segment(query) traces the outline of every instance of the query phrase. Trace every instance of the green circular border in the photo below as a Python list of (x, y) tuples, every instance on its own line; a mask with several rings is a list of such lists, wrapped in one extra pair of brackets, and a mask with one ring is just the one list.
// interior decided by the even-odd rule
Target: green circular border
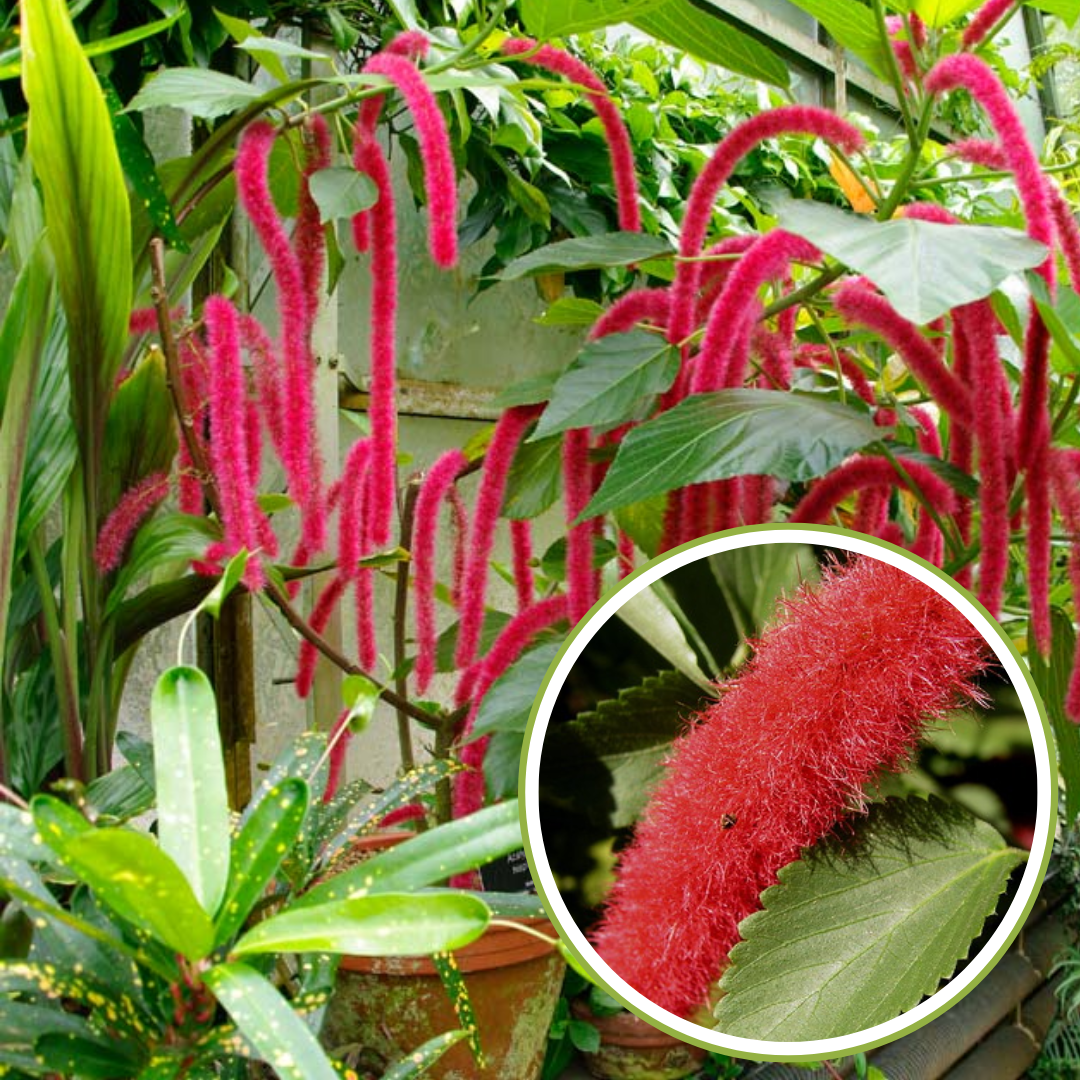
[[(895, 544), (837, 526), (776, 523), (739, 528), (706, 535), (659, 555), (638, 568), (601, 597), (569, 634), (552, 662), (535, 697), (525, 731), (519, 770), (519, 792), (524, 792), (528, 757), (540, 704), (565, 653), (581, 631), (610, 599), (640, 576), (673, 557), (723, 537), (797, 532), (820, 532), (823, 544), (836, 547), (835, 537), (856, 539), (896, 554), (931, 571), (951, 589), (972, 603), (987, 619), (1017, 663), (1031, 693), (1046, 740), (1052, 788), (1050, 799), (1049, 833), (1036, 885), (1012, 931), (976, 979), (957, 997), (901, 1031), (845, 1048), (837, 1057), (861, 1053), (910, 1035), (963, 1000), (991, 971), (1016, 939), (1039, 895), (1050, 858), (1058, 808), (1058, 773), (1056, 744), (1045, 706), (1026, 662), (1007, 635), (976, 597), (941, 569)], [(551, 909), (551, 903), (538, 877), (528, 830), (525, 798), (520, 799), (519, 818), (525, 852), (536, 887), (545, 905), (546, 914), (559, 933), (564, 949), (593, 981), (641, 1019), (681, 1041), (739, 1058), (763, 1062), (805, 1063), (823, 1060), (820, 1054), (759, 1054), (695, 1038), (654, 1018), (628, 1002), (599, 976), (567, 937)]]

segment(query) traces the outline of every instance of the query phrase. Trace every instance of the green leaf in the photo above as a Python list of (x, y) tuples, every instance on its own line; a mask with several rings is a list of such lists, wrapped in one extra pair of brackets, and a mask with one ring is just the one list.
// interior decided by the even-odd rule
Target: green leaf
[(1068, 28), (1072, 28), (1080, 17), (1080, 10), (1072, 0), (1026, 0), (1027, 5), (1052, 15), (1062, 20)]
[(889, 799), (871, 809), (866, 817), (853, 822), (854, 839), (828, 840), (779, 872), (780, 883), (762, 893), (763, 909), (740, 923), (741, 942), (731, 951), (731, 965), (720, 983), (726, 994), (715, 1009), (716, 1028), (729, 1036), (796, 1041), (847, 1035), (896, 1017), (933, 993), (966, 954), (1024, 853), (1007, 847), (995, 829), (942, 799)]
[(552, 506), (558, 498), (562, 488), (562, 439), (558, 435), (538, 441), (524, 440), (517, 448), (507, 479), (502, 514), (510, 519), (525, 520), (537, 517)]
[(125, 344), (132, 289), (131, 231), (129, 201), (108, 112), (98, 81), (77, 39), (64, 0), (29, 0), (20, 7), (23, 42), (23, 89), (30, 107), (28, 147), (42, 190), (46, 222), (68, 326), (69, 371), (80, 450), (91, 490), (96, 482), (102, 428)]
[(369, 894), (420, 889), (473, 869), (522, 847), (517, 800), (509, 800), (428, 831), (328, 880), (317, 885), (299, 898), (296, 905), (305, 907)]
[(367, 956), (415, 956), (460, 948), (479, 937), (486, 928), (491, 914), (481, 899), (473, 894), (452, 892), (423, 894), (385, 892), (286, 911), (258, 923), (232, 947), (235, 955), (289, 952), (328, 952)]
[(32, 814), (9, 803), (0, 803), (0, 858), (15, 858), (30, 863), (48, 862), (51, 856), (50, 850), (42, 839), (35, 824)]
[(112, 614), (119, 609), (132, 585), (142, 576), (171, 562), (184, 562), (204, 555), (208, 545), (221, 535), (211, 523), (199, 517), (174, 512), (156, 515), (140, 528), (118, 573), (106, 604), (106, 614)]
[(847, 406), (805, 395), (756, 389), (732, 389), (689, 397), (672, 409), (628, 432), (602, 485), (580, 518), (585, 519), (686, 485), (746, 475), (769, 475), (792, 481), (805, 481), (829, 472), (852, 453), (878, 440), (881, 432), (866, 415)]
[(739, 74), (784, 88), (791, 82), (788, 67), (778, 54), (769, 47), (722, 18), (721, 13), (699, 8), (689, 0), (667, 0), (661, 4), (633, 15), (631, 20), (640, 30), (710, 63)]
[(521, 17), (529, 34), (541, 40), (581, 33), (632, 20), (635, 16), (651, 9), (663, 6), (666, 0), (521, 0)]
[(699, 667), (696, 653), (688, 641), (684, 626), (688, 625), (685, 618), (678, 618), (679, 609), (673, 595), (663, 582), (658, 582), (651, 587), (643, 589), (622, 604), (615, 614), (679, 671), (702, 688), (709, 688), (710, 681)]
[(1052, 611), (1052, 650), (1048, 658), (1042, 656), (1035, 641), (1033, 632), (1029, 627), (1027, 658), (1032, 677), (1045, 705), (1052, 727), (1057, 748), (1059, 770), (1065, 783), (1065, 821), (1075, 822), (1080, 814), (1080, 727), (1069, 719), (1065, 712), (1065, 699), (1073, 668), (1076, 634), (1072, 621), (1065, 612), (1055, 607)]
[(222, 605), (239, 584), (245, 572), (250, 556), (249, 552), (242, 548), (229, 559), (221, 575), (213, 588), (201, 602), (196, 610), (200, 613), (205, 613), (216, 619), (220, 617)]
[(303, 732), (285, 746), (274, 761), (241, 816), (242, 828), (263, 801), (289, 777), (300, 777), (308, 784), (310, 801), (321, 800), (325, 787), (327, 775), (327, 736), (326, 732), (309, 731)]
[(312, 174), (309, 180), (310, 193), (320, 212), (321, 222), (326, 223), (342, 218), (350, 218), (374, 205), (378, 196), (377, 188), (369, 176), (349, 166), (335, 166), (320, 170)]
[(204, 120), (213, 120), (251, 104), (259, 99), (263, 92), (259, 86), (223, 73), (203, 68), (182, 67), (165, 69), (153, 77), (145, 84), (128, 105), (128, 111), (138, 111), (165, 106), (175, 107), (181, 101), (185, 112)]
[(565, 724), (552, 725), (545, 739), (540, 777), (542, 802), (572, 808), (600, 827), (613, 830), (636, 824), (655, 784), (662, 773), (662, 764), (674, 739), (686, 729), (686, 718), (694, 712), (703, 691), (678, 671), (665, 671), (623, 691)]
[(714, 576), (722, 591), (737, 630), (743, 641), (756, 638), (764, 627), (775, 615), (777, 603), (781, 597), (792, 595), (802, 583), (817, 581), (819, 576), (817, 560), (811, 548), (805, 544), (755, 544), (709, 556), (708, 561)]
[(299, 777), (288, 777), (278, 785), (268, 790), (244, 825), (233, 843), (228, 884), (216, 921), (215, 947), (228, 943), (242, 927), (253, 907), (264, 894), (284, 859), (296, 842), (308, 811), (308, 786)]
[(467, 1033), (469, 1046), (478, 1069), (484, 1070), (487, 1063), (482, 1049), (478, 1024), (471, 996), (460, 968), (450, 953), (435, 953), (431, 958), (444, 990), (452, 1005), (460, 1028)]
[(930, 26), (937, 28), (943, 27), (955, 22), (963, 16), (973, 11), (982, 4), (984, 0), (915, 0), (914, 9), (921, 19)]
[(669, 242), (660, 238), (632, 232), (616, 232), (559, 241), (540, 248), (512, 261), (496, 278), (505, 281), (554, 272), (626, 266), (664, 255), (669, 256), (674, 254)]
[(782, 227), (803, 237), (876, 284), (900, 314), (920, 326), (930, 322), (956, 307), (988, 296), (1012, 273), (1041, 265), (1047, 255), (1046, 247), (1015, 228), (974, 225), (951, 225), (902, 217), (885, 222), (808, 200), (781, 199), (774, 206)]
[(77, 1076), (82, 1080), (114, 1080), (119, 1076), (130, 1076), (140, 1071), (145, 1061), (144, 1055), (116, 1040), (107, 1040), (67, 1032), (46, 1034), (35, 1042), (35, 1054), (44, 1067), (63, 1076)]
[(1074, 291), (1065, 286), (1059, 286), (1056, 299), (1050, 296), (1046, 281), (1036, 273), (1029, 271), (1025, 276), (1035, 304), (1052, 339), (1064, 358), (1067, 372), (1071, 374), (1080, 374), (1080, 326), (1076, 321), (1077, 306), (1080, 299)]
[(562, 645), (560, 640), (550, 642), (524, 653), (492, 686), (484, 698), (477, 713), (470, 740), (496, 732), (512, 732), (521, 734), (525, 732), (533, 704), (546, 674)]
[(595, 301), (586, 298), (572, 297), (562, 297), (552, 303), (543, 314), (533, 319), (538, 325), (582, 328), (591, 327), (604, 312), (603, 307)]
[(86, 799), (96, 816), (115, 823), (126, 821), (150, 810), (155, 804), (155, 790), (144, 781), (137, 771), (130, 764), (115, 768), (92, 781), (86, 790)]
[(678, 373), (680, 362), (679, 352), (659, 336), (640, 330), (633, 330), (627, 333), (611, 334), (587, 345), (555, 384), (550, 402), (539, 420), (529, 442), (577, 428), (610, 426), (632, 419), (641, 405), (671, 387)]
[(229, 871), (229, 816), (225, 775), (214, 692), (206, 675), (195, 667), (174, 667), (161, 674), (151, 698), (150, 714), (153, 736), (158, 814), (158, 835), (161, 848), (183, 873), (206, 913), (213, 917), (226, 890)]
[(211, 951), (213, 935), (212, 924), (176, 864), (147, 836), (130, 831), (110, 828), (95, 830), (69, 808), (50, 796), (36, 795), (31, 806), (40, 834), (70, 870), (95, 892), (102, 902), (136, 927), (146, 931), (173, 950), (193, 961), (201, 960)]
[(312, 1032), (273, 985), (254, 969), (239, 961), (214, 966), (202, 977), (241, 1032), (282, 1080), (339, 1080), (338, 1074)]
[[(258, 39), (260, 35), (250, 22), (215, 9), (214, 14), (234, 42), (238, 45), (251, 39)], [(252, 50), (251, 55), (278, 81), (284, 83), (289, 80), (289, 76), (280, 58), (272, 52), (257, 53)]]
[(463, 1030), (445, 1032), (432, 1038), (413, 1051), (406, 1057), (383, 1073), (382, 1080), (413, 1080), (423, 1074), (451, 1047), (467, 1037), (468, 1033)]
[(889, 47), (882, 39), (872, 9), (856, 0), (791, 0), (797, 7), (807, 12), (823, 25), (836, 42), (862, 59), (878, 75), (884, 78), (888, 76), (889, 64), (885, 50)]

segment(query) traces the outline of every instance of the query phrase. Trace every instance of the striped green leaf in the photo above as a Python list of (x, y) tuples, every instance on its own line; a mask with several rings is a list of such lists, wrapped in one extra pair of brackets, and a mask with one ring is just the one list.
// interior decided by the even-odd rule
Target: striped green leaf
[(382, 1080), (413, 1080), (423, 1074), (451, 1047), (467, 1036), (465, 1031), (459, 1030), (444, 1033), (427, 1041), (384, 1073)]
[(214, 692), (205, 674), (197, 668), (177, 666), (162, 674), (152, 695), (150, 711), (153, 734), (158, 815), (158, 832), (161, 849), (180, 868), (207, 915), (214, 916), (226, 891), (229, 868), (229, 814), (223, 761)]

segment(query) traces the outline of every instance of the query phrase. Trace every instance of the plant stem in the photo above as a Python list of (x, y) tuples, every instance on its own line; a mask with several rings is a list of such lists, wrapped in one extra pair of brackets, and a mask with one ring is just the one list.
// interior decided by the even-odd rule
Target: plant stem
[[(411, 561), (402, 559), (397, 565), (395, 595), (393, 639), (395, 679), (395, 691), (403, 700), (407, 699), (408, 688), (405, 668), (406, 658), (406, 623), (408, 607), (408, 595)], [(416, 502), (420, 491), (420, 478), (412, 477), (405, 486), (401, 515), (400, 546), (407, 551), (412, 549)], [(409, 716), (398, 707), (397, 719), (400, 761), (403, 769), (410, 772), (415, 766)]]
[(4, 783), (0, 783), (0, 799), (18, 807), (20, 809), (25, 810), (29, 810), (29, 804), (13, 790)]
[(921, 148), (921, 142), (916, 146), (916, 133), (910, 108), (905, 91), (902, 74), (895, 54), (892, 47), (886, 24), (882, 0), (872, 0), (873, 11), (878, 27), (879, 36), (884, 45), (884, 49), (890, 82), (896, 95), (904, 126), (914, 152)]

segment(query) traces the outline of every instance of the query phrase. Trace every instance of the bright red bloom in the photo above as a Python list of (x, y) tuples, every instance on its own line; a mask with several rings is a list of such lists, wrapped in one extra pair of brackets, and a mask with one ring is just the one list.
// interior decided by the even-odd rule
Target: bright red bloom
[(127, 544), (142, 521), (167, 495), (169, 490), (169, 478), (167, 473), (158, 472), (148, 475), (126, 491), (104, 522), (98, 533), (94, 555), (95, 563), (103, 574), (116, 569), (122, 561)]
[(502, 47), (509, 56), (564, 76), (585, 89), (587, 97), (603, 126), (610, 152), (617, 197), (620, 229), (633, 232), (640, 231), (641, 223), (635, 164), (629, 135), (618, 108), (613, 104), (603, 83), (586, 65), (563, 50), (547, 44), (541, 45), (527, 37), (506, 41)]
[[(858, 129), (829, 110), (813, 106), (791, 105), (772, 109), (742, 121), (723, 140), (697, 179), (690, 194), (683, 220), (679, 253), (684, 259), (697, 259), (704, 246), (716, 197), (741, 159), (763, 140), (785, 134), (804, 134), (823, 138), (852, 153), (862, 145), (864, 139)], [(673, 291), (670, 333), (674, 341), (681, 341), (692, 332), (696, 296), (703, 274), (701, 262), (679, 262)]]
[(962, 46), (966, 49), (973, 49), (978, 46), (995, 26), (1010, 10), (1016, 6), (1016, 0), (986, 0), (973, 17), (964, 31), (962, 38)]
[(852, 808), (864, 804), (864, 788), (884, 772), (900, 769), (916, 747), (925, 722), (978, 695), (971, 681), (984, 665), (985, 643), (973, 626), (942, 596), (904, 571), (872, 558), (861, 558), (843, 567), (828, 568), (820, 589), (804, 587), (757, 643), (755, 655), (738, 677), (722, 685), (719, 700), (705, 709), (675, 746), (628, 849), (623, 854), (596, 943), (601, 956), (630, 984), (668, 1011), (687, 1016), (702, 1004), (739, 937), (739, 921), (760, 907), (760, 892), (777, 881), (777, 871), (832, 830)]

